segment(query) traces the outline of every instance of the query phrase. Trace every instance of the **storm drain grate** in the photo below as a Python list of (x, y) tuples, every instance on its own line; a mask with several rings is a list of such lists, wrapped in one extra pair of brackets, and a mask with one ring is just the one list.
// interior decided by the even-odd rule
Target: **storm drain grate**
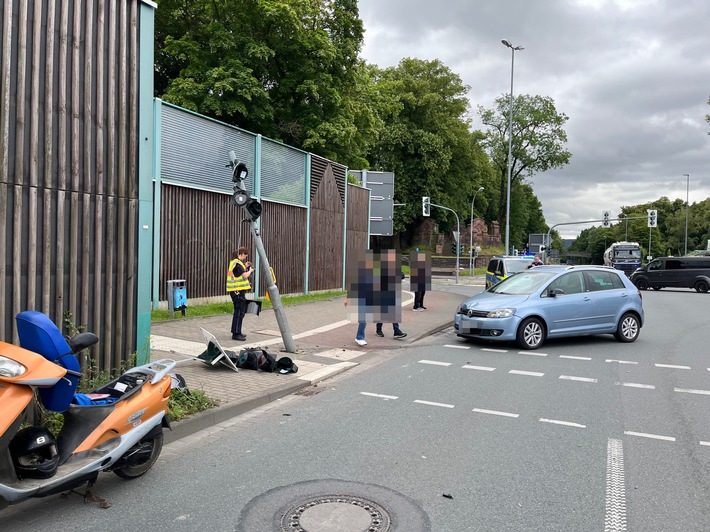
[(321, 532), (311, 528), (306, 522), (311, 517), (316, 517), (320, 522), (324, 512), (329, 514), (335, 521), (340, 518), (352, 520), (354, 510), (357, 514), (358, 529), (364, 532), (386, 532), (390, 530), (392, 521), (390, 516), (384, 508), (373, 501), (364, 498), (348, 495), (333, 495), (312, 497), (298, 502), (290, 507), (283, 513), (281, 521), (281, 530), (285, 532)]

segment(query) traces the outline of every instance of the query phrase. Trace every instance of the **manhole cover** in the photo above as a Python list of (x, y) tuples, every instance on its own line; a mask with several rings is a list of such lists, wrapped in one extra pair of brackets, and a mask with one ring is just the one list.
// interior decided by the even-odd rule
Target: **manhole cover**
[(281, 518), (281, 530), (285, 532), (386, 532), (390, 530), (391, 519), (386, 510), (376, 502), (360, 497), (343, 494), (339, 495), (312, 497), (299, 502), (288, 509)]
[(252, 498), (243, 508), (237, 520), (236, 532), (431, 532), (431, 522), (419, 503), (395, 491), (380, 485), (333, 479), (323, 479), (298, 482), (288, 485), (274, 488)]

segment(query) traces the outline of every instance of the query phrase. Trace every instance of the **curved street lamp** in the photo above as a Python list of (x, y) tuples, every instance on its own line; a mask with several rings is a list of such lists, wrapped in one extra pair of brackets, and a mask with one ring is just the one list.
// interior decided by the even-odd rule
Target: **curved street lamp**
[(473, 220), (474, 222), (473, 214), (474, 204), (477, 193), (484, 190), (484, 186), (480, 186), (474, 194), (471, 205), (470, 235), (469, 258), (469, 264), (470, 276), (473, 276), (473, 271), (472, 262), (474, 253), (473, 246)]
[(510, 222), (511, 183), (512, 139), (513, 93), (514, 60), (515, 52), (525, 49), (520, 46), (514, 46), (505, 39), (501, 41), (506, 47), (510, 48), (512, 53), (511, 66), (511, 81), (510, 100), (509, 123), (509, 141), (507, 165), (507, 188), (506, 211), (505, 246), (505, 255), (510, 254), (509, 244)]

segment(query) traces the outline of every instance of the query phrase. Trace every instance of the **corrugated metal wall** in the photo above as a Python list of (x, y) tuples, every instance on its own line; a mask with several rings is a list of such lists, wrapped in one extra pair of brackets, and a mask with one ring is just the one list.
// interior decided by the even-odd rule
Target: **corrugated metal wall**
[(112, 367), (129, 355), (135, 343), (137, 247), (138, 45), (139, 27), (138, 0), (111, 1), (85, 0), (49, 2), (36, 0), (2, 0), (0, 103), (0, 251), (0, 339), (15, 340), (14, 314), (24, 309), (43, 310), (62, 328), (64, 313), (71, 312), (74, 323), (100, 335), (99, 362), (102, 368)]

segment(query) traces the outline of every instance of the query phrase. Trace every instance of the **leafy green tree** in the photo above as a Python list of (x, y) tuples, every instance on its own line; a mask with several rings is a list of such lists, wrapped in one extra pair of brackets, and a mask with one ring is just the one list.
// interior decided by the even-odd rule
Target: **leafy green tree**
[[(557, 111), (551, 97), (520, 95), (514, 98), (513, 107), (512, 154), (511, 161), (511, 220), (515, 217), (513, 211), (519, 207), (512, 201), (515, 184), (520, 183), (534, 174), (563, 166), (569, 163), (571, 155), (564, 147), (568, 139), (563, 126), (568, 119), (566, 115)], [(510, 133), (510, 96), (502, 95), (496, 99), (494, 108), (489, 109), (479, 106), (478, 111), (483, 123), (487, 127), (484, 145), (491, 159), (499, 180), (498, 211), (498, 220), (502, 227), (506, 210), (507, 192), (508, 156)], [(511, 233), (519, 229), (511, 227)]]
[(345, 163), (361, 163), (368, 139), (376, 135), (379, 122), (371, 104), (372, 71), (358, 57), (362, 45), (363, 31), (356, 0), (179, 0), (161, 0), (156, 16), (156, 94), (166, 100), (186, 108)]
[[(481, 212), (486, 208), (491, 179), (490, 162), (481, 145), (481, 134), (470, 131), (467, 93), (469, 88), (463, 84), (459, 76), (438, 60), (429, 61), (405, 58), (397, 66), (382, 70), (377, 81), (377, 91), (384, 96), (380, 107), (384, 128), (367, 155), (374, 169), (395, 171), (395, 197), (398, 203), (406, 203), (395, 211), (395, 230), (408, 241), (413, 234), (415, 225), (421, 220), (421, 196), (429, 196), (434, 203), (451, 208), (459, 215), (462, 227), (469, 218), (472, 197), (480, 185), (486, 189), (476, 196), (477, 212)], [(446, 210), (433, 208), (431, 216), (450, 229), (455, 225), (454, 217)]]

